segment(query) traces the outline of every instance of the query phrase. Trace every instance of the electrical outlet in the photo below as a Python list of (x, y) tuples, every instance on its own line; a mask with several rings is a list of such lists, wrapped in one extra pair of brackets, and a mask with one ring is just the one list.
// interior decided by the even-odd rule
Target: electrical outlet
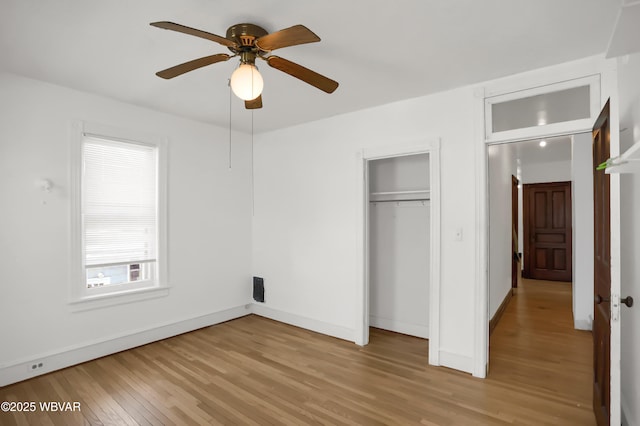
[(44, 367), (44, 363), (41, 361), (37, 361), (27, 364), (27, 368), (28, 372), (32, 372), (41, 371)]

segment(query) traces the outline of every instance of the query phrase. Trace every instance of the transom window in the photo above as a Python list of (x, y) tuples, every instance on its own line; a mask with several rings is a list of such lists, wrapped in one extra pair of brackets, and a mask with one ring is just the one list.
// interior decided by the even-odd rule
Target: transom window
[(485, 142), (501, 142), (569, 134), (590, 130), (593, 122), (599, 113), (600, 109), (600, 83), (599, 74), (535, 87), (529, 89), (513, 91), (493, 95), (485, 98)]

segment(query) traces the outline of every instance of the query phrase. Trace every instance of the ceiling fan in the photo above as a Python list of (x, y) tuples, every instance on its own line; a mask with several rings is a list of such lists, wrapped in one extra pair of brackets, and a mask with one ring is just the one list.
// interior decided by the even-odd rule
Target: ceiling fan
[(231, 51), (232, 55), (221, 53), (192, 60), (155, 73), (161, 78), (170, 79), (205, 66), (226, 61), (236, 56), (240, 56), (240, 65), (233, 73), (231, 77), (231, 86), (236, 96), (244, 100), (246, 109), (256, 109), (262, 107), (262, 96), (263, 80), (255, 65), (256, 58), (264, 60), (272, 67), (299, 79), (327, 93), (333, 93), (337, 88), (339, 84), (335, 81), (316, 72), (283, 58), (271, 54), (272, 51), (281, 48), (320, 41), (319, 37), (303, 25), (297, 25), (270, 34), (259, 26), (247, 23), (233, 25), (227, 29), (226, 38), (217, 35), (171, 22), (163, 21), (149, 24), (155, 27), (180, 32), (213, 41), (225, 46)]

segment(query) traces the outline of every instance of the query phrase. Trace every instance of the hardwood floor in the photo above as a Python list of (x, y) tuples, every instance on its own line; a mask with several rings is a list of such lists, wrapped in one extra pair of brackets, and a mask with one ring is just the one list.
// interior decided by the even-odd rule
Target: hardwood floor
[(512, 300), (491, 338), (491, 371), (485, 381), (447, 368), (427, 366), (428, 341), (375, 329), (371, 330), (371, 343), (364, 347), (255, 316), (250, 316), (116, 354), (9, 386), (0, 389), (0, 401), (49, 401), (80, 402), (81, 411), (67, 412), (0, 413), (0, 424), (60, 425), (103, 424), (159, 425), (182, 424), (324, 424), (523, 425), (594, 425), (591, 409), (591, 333), (573, 331), (570, 310), (570, 288), (562, 283), (537, 283), (526, 282)]
[(518, 420), (535, 424), (536, 417), (543, 413), (541, 424), (596, 425), (592, 409), (593, 369), (593, 348), (591, 331), (579, 331), (573, 328), (571, 283), (529, 280), (522, 278), (522, 284), (506, 309), (490, 340), (490, 368), (487, 380), (499, 382), (503, 387), (512, 389), (519, 395), (530, 399), (530, 403), (522, 402), (527, 408), (520, 412), (523, 417)]

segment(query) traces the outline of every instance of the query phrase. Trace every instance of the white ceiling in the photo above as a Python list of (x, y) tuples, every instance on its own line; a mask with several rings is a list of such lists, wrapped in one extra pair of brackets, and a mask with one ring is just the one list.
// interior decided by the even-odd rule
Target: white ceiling
[[(324, 74), (340, 83), (336, 93), (329, 95), (259, 62), (265, 82), (264, 108), (254, 113), (255, 132), (271, 130), (426, 94), (605, 52), (613, 28), (620, 0), (322, 0), (248, 0), (238, 1), (216, 0), (56, 0), (0, 0), (0, 69), (33, 78), (226, 127), (229, 123), (229, 92), (227, 81), (236, 64), (235, 59), (197, 70), (171, 80), (156, 78), (155, 72), (188, 60), (217, 53), (229, 53), (224, 47), (203, 39), (150, 27), (149, 22), (168, 20), (224, 36), (229, 25), (242, 22), (256, 23), (271, 32), (297, 24), (305, 25), (321, 37), (322, 42), (280, 49), (276, 54)], [(232, 127), (247, 131), (252, 113), (243, 110), (241, 101), (233, 97)]]
[[(503, 154), (511, 151), (516, 162), (515, 166), (524, 171), (528, 166), (533, 166), (558, 162), (564, 162), (571, 161), (572, 157), (572, 151), (571, 136), (564, 136), (560, 137), (539, 139), (494, 145), (489, 146), (489, 157), (499, 158)], [(541, 140), (545, 140), (547, 143), (543, 148), (540, 145)]]
[(572, 160), (571, 141), (571, 136), (565, 137), (548, 138), (544, 139), (547, 143), (544, 147), (540, 147), (540, 140), (536, 140), (520, 142), (513, 144), (515, 149), (516, 157), (522, 167), (529, 165), (562, 161), (563, 162)]

